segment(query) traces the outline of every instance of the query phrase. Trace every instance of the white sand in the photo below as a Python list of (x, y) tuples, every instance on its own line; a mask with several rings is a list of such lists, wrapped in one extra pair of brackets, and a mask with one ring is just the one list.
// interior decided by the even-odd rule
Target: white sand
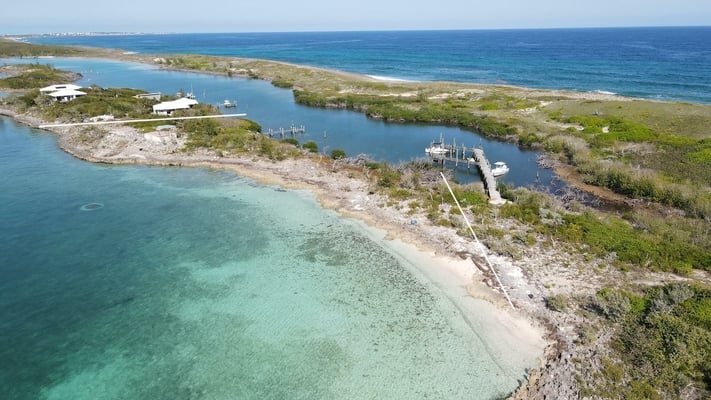
[(483, 284), (472, 285), (473, 281), (481, 280), (482, 274), (470, 259), (462, 259), (438, 255), (432, 252), (419, 249), (414, 245), (398, 239), (386, 239), (386, 231), (366, 226), (366, 231), (372, 239), (382, 244), (401, 259), (404, 266), (418, 278), (433, 285), (447, 297), (460, 311), (462, 316), (476, 333), (485, 345), (492, 357), (497, 360), (500, 366), (507, 371), (521, 371), (538, 366), (542, 359), (544, 350), (548, 344), (544, 338), (546, 333), (543, 328), (532, 323), (527, 316), (511, 309), (510, 305), (500, 297), (494, 298), (491, 294), (491, 289)]

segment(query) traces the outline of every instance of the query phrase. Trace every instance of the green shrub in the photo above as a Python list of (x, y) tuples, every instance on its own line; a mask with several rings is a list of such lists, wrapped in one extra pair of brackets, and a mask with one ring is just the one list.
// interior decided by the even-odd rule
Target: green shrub
[[(702, 393), (711, 389), (711, 328), (708, 317), (711, 313), (711, 290), (681, 283), (649, 288), (642, 297), (625, 291), (606, 288), (600, 291), (595, 300), (598, 312), (618, 322), (614, 329), (611, 347), (617, 360), (603, 359), (600, 374), (603, 381), (598, 383), (598, 396), (607, 397), (638, 399), (679, 398), (682, 391), (694, 387)], [(700, 318), (693, 317), (700, 314), (707, 316)]]
[(346, 153), (344, 150), (340, 149), (333, 149), (331, 153), (331, 158), (335, 160), (346, 158)]
[(317, 153), (318, 151), (318, 145), (316, 142), (312, 141), (307, 141), (309, 142), (304, 143), (302, 147), (312, 153)]
[(392, 187), (399, 181), (400, 177), (400, 173), (396, 170), (391, 168), (385, 163), (383, 163), (380, 168), (377, 182), (379, 187), (384, 187), (388, 188)]
[[(591, 212), (581, 214), (568, 214), (563, 217), (563, 224), (554, 227), (553, 231), (561, 239), (574, 243), (578, 242), (586, 244), (591, 252), (604, 256), (611, 253), (615, 253), (620, 261), (627, 262), (654, 269), (669, 271), (687, 271), (689, 265), (696, 269), (711, 270), (711, 253), (698, 246), (676, 237), (663, 237), (634, 229), (630, 224), (617, 217), (609, 217), (604, 220), (600, 219)], [(524, 211), (517, 211), (513, 216), (520, 219), (525, 215)]]
[(540, 213), (541, 203), (541, 198), (539, 194), (525, 190), (511, 190), (504, 185), (500, 185), (505, 191), (506, 198), (512, 201), (499, 208), (499, 213), (502, 217), (513, 218), (525, 223), (532, 225), (538, 225), (541, 221)]
[(293, 145), (294, 146), (298, 146), (299, 144), (298, 140), (294, 138), (283, 138), (285, 139), (281, 139), (281, 142)]
[(641, 378), (647, 380), (650, 388), (673, 397), (678, 397), (681, 389), (690, 384), (711, 389), (708, 385), (711, 381), (711, 331), (705, 322), (686, 317), (690, 310), (701, 310), (707, 314), (711, 313), (711, 305), (708, 301), (711, 296), (710, 290), (683, 284), (671, 284), (666, 286), (648, 289), (644, 297), (648, 306), (641, 314), (630, 314), (623, 326), (618, 332), (614, 343), (620, 357), (627, 362), (628, 376), (634, 380)]
[(277, 78), (271, 81), (273, 86), (280, 88), (290, 89), (294, 86), (293, 82), (291, 82), (282, 78)]
[(561, 295), (554, 295), (546, 298), (546, 306), (550, 309), (554, 311), (563, 312), (567, 310), (569, 306), (568, 300), (565, 296)]

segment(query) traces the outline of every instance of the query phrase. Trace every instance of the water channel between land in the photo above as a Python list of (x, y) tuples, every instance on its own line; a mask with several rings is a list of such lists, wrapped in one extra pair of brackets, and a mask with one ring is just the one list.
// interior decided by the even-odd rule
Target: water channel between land
[[(122, 61), (76, 58), (52, 58), (34, 60), (52, 65), (57, 68), (81, 73), (83, 78), (76, 83), (83, 86), (97, 85), (101, 87), (126, 87), (167, 94), (192, 91), (199, 102), (221, 106), (225, 99), (237, 102), (237, 108), (228, 109), (229, 113), (237, 112), (246, 113), (248, 118), (260, 124), (265, 132), (270, 129), (288, 128), (292, 125), (306, 126), (306, 133), (297, 136), (298, 142), (313, 141), (318, 144), (319, 151), (328, 154), (335, 149), (343, 149), (349, 157), (364, 153), (374, 160), (395, 164), (425, 158), (424, 150), (431, 142), (439, 139), (462, 146), (483, 148), (490, 162), (505, 161), (511, 172), (497, 179), (505, 183), (555, 192), (561, 185), (551, 170), (540, 167), (537, 162), (538, 152), (521, 149), (515, 144), (486, 139), (475, 132), (444, 126), (389, 123), (368, 119), (364, 114), (345, 110), (321, 109), (302, 106), (295, 103), (291, 90), (277, 88), (264, 81), (158, 69), (153, 66)], [(474, 167), (467, 169), (465, 162), (456, 169), (455, 178), (462, 183), (481, 181), (478, 172)], [(1, 63), (27, 63), (27, 59), (0, 59)]]

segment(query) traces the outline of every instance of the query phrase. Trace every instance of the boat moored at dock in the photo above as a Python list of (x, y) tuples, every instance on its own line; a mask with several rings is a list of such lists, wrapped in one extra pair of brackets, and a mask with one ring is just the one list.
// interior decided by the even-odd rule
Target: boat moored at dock
[(496, 177), (504, 175), (509, 172), (509, 167), (505, 164), (507, 163), (500, 161), (494, 162), (494, 166), (491, 170), (492, 176)]
[(449, 149), (446, 148), (442, 142), (433, 142), (429, 147), (425, 148), (425, 153), (431, 156), (442, 155), (443, 155), (449, 152)]

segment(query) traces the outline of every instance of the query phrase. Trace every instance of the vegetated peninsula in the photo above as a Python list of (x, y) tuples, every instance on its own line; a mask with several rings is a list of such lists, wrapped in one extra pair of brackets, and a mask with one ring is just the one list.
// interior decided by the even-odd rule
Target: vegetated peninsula
[[(498, 207), (489, 204), (480, 185), (455, 185), (454, 191), (485, 248), (474, 247), (463, 220), (436, 169), (426, 163), (389, 165), (347, 155), (339, 150), (326, 157), (313, 153), (316, 144), (274, 140), (259, 134), (260, 126), (250, 120), (208, 119), (182, 122), (167, 130), (152, 122), (110, 128), (96, 127), (54, 128), (65, 151), (95, 162), (222, 166), (259, 179), (314, 190), (326, 206), (383, 227), (394, 235), (444, 254), (470, 258), (480, 271), (467, 286), (469, 293), (506, 307), (481, 252), (489, 254), (517, 308), (546, 326), (551, 342), (544, 361), (512, 398), (707, 398), (711, 393), (711, 171), (711, 105), (643, 100), (604, 94), (441, 82), (396, 82), (272, 61), (192, 55), (136, 55), (119, 51), (32, 45), (2, 40), (0, 55), (7, 57), (71, 56), (115, 58), (159, 65), (164, 68), (268, 80), (276, 86), (293, 89), (295, 101), (308, 106), (353, 109), (374, 118), (395, 123), (422, 123), (456, 126), (546, 152), (545, 162), (572, 186), (570, 192), (556, 196), (508, 186), (499, 188), (509, 203)], [(38, 125), (40, 121), (83, 122), (104, 114), (119, 119), (150, 117), (151, 100), (141, 99), (138, 90), (91, 87), (77, 100), (60, 104), (40, 95), (38, 88), (67, 79), (66, 72), (34, 64), (31, 58), (26, 66), (3, 66), (2, 89), (10, 92), (1, 105), (7, 115)], [(187, 116), (218, 113), (217, 109), (203, 105), (175, 114)], [(592, 193), (605, 207), (591, 207), (580, 201), (582, 192)], [(317, 175), (307, 172), (303, 165), (317, 166)], [(411, 225), (401, 223), (412, 218), (421, 222)], [(480, 287), (485, 281), (493, 290)]]

